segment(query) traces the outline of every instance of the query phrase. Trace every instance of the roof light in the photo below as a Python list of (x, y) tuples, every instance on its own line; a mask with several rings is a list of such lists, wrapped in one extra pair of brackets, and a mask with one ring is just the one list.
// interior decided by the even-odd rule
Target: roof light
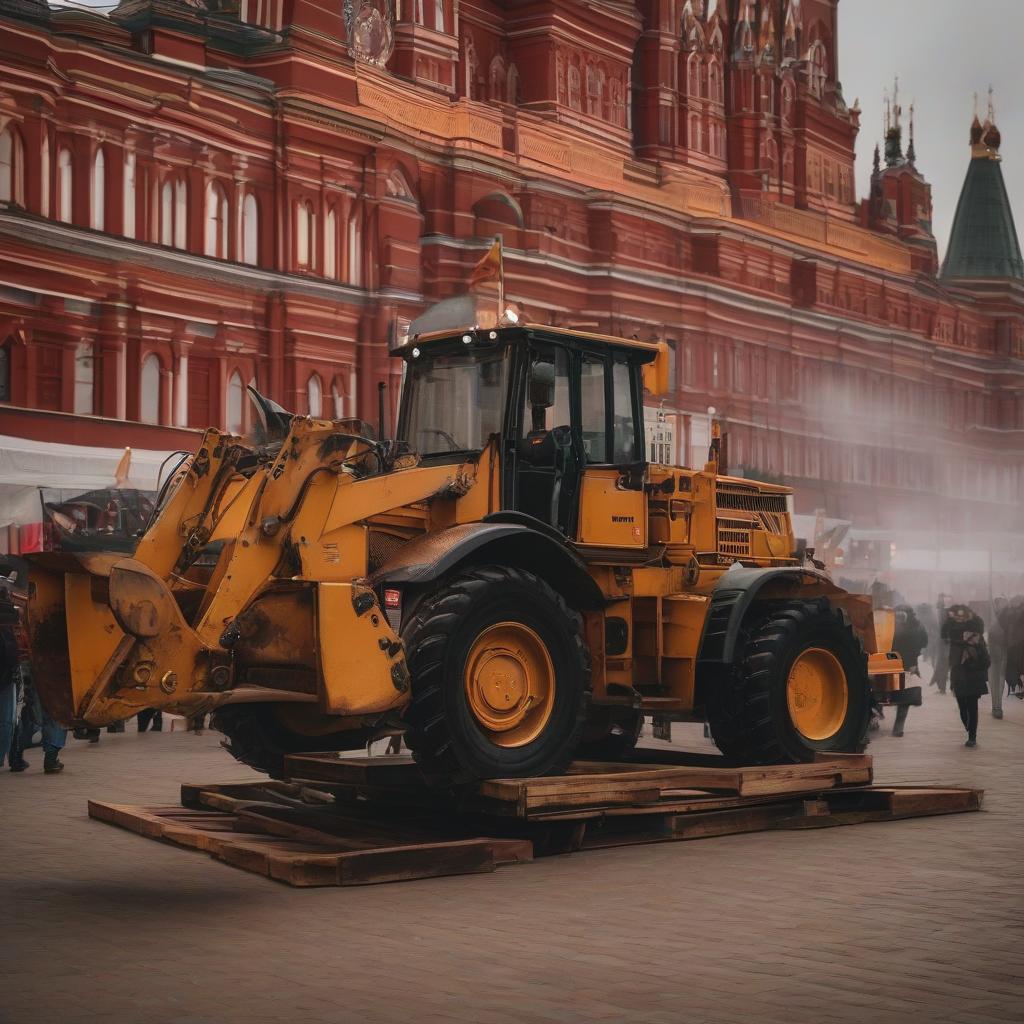
[(496, 331), (490, 331), (488, 336), (490, 340), (497, 340), (498, 335)]
[(467, 345), (471, 344), (473, 340), (472, 334), (466, 334), (462, 336), (462, 342)]
[(412, 350), (412, 357), (417, 358), (421, 355), (421, 351), (419, 347), (414, 347)]
[(519, 314), (513, 309), (510, 307), (505, 309), (504, 314), (504, 319), (510, 323), (515, 324), (519, 322)]

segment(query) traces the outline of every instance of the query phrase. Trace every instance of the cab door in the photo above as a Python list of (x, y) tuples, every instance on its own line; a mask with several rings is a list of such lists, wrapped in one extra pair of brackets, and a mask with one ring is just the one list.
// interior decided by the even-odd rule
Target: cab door
[(576, 540), (582, 548), (641, 549), (647, 546), (647, 498), (643, 487), (645, 464), (640, 376), (640, 366), (628, 361), (624, 353), (581, 351), (577, 357), (574, 375), (578, 434), (582, 447), (582, 470)]

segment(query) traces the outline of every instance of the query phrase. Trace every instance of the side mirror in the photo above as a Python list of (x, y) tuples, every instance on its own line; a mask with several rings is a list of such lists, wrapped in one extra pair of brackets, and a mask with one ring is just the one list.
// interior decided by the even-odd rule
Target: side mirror
[(550, 409), (555, 403), (555, 367), (553, 362), (537, 360), (531, 363), (528, 390), (529, 404), (534, 408)]
[(670, 365), (669, 346), (664, 342), (658, 342), (658, 351), (653, 361), (642, 366), (643, 382), (644, 389), (653, 396), (667, 395), (670, 389), (669, 371)]

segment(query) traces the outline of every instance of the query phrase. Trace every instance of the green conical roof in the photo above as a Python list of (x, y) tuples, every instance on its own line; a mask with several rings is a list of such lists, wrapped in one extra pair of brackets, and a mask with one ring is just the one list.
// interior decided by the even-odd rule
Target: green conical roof
[(983, 143), (974, 144), (972, 157), (958, 204), (942, 274), (943, 279), (1012, 278), (1024, 279), (1024, 263), (998, 155), (998, 135), (991, 135), (994, 125)]

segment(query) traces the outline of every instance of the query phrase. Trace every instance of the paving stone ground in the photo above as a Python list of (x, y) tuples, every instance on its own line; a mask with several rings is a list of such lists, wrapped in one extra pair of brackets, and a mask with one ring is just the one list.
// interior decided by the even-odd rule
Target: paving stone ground
[[(217, 733), (106, 734), (98, 746), (70, 742), (63, 776), (43, 777), (40, 751), (31, 751), (32, 769), (22, 775), (0, 774), (0, 1023), (101, 1022), (105, 1024), (200, 1024), (338, 1022), (626, 1022), (717, 1024), (740, 1022), (1020, 1022), (1024, 1017), (1024, 900), (1021, 893), (1024, 852), (1024, 702), (1009, 700), (1004, 720), (995, 722), (984, 699), (978, 749), (965, 749), (953, 697), (931, 693), (911, 715), (904, 739), (881, 735), (872, 744), (878, 782), (976, 785), (987, 789), (983, 813), (803, 832), (760, 834), (578, 854), (479, 875), (350, 889), (296, 890), (86, 818), (86, 798), (143, 804), (174, 803), (182, 781), (231, 781), (248, 776), (219, 746)], [(677, 727), (676, 741), (699, 750), (706, 746), (698, 728)]]

